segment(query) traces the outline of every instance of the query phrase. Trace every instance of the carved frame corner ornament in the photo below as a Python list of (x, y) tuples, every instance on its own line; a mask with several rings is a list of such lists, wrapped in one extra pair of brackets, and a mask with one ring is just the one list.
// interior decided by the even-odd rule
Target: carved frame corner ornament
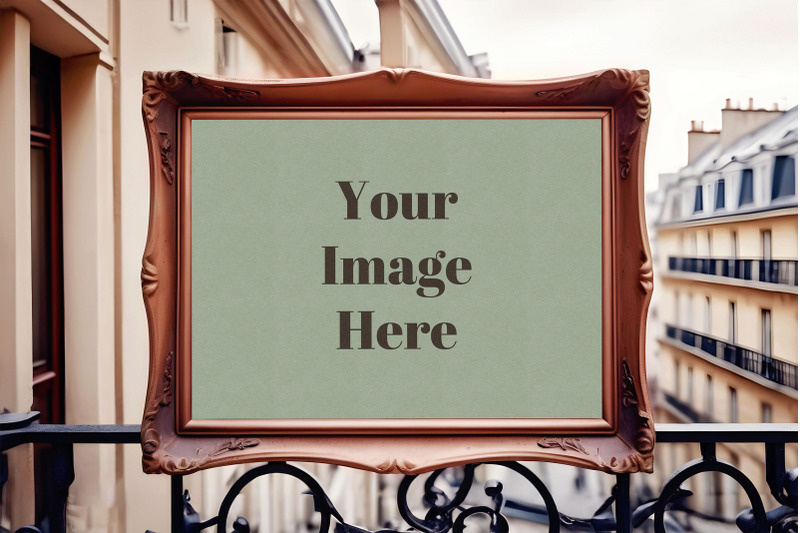
[[(524, 82), (505, 82), (471, 79), (410, 69), (385, 69), (367, 73), (318, 79), (295, 79), (252, 82), (179, 72), (144, 72), (142, 110), (149, 151), (151, 200), (148, 235), (142, 261), (141, 280), (150, 337), (149, 376), (142, 427), (143, 468), (146, 473), (186, 474), (205, 468), (246, 462), (302, 460), (334, 463), (384, 473), (416, 474), (454, 465), (484, 461), (539, 460), (569, 464), (613, 473), (652, 471), (655, 436), (645, 374), (644, 340), (647, 308), (653, 289), (652, 266), (644, 219), (643, 196), (644, 153), (650, 113), (649, 72), (611, 69), (569, 78)], [(556, 115), (604, 116), (603, 150), (604, 230), (603, 304), (603, 360), (603, 418), (597, 423), (580, 419), (527, 421), (518, 419), (470, 420), (445, 432), (428, 421), (405, 419), (397, 426), (384, 419), (375, 424), (320, 425), (312, 419), (281, 431), (235, 422), (200, 431), (191, 429), (191, 410), (184, 404), (189, 395), (190, 358), (180, 340), (185, 311), (181, 279), (182, 213), (187, 175), (181, 126), (185, 112), (211, 110), (256, 112), (333, 110), (342, 113), (436, 110), (431, 118), (440, 118), (443, 112), (471, 113), (544, 112)]]

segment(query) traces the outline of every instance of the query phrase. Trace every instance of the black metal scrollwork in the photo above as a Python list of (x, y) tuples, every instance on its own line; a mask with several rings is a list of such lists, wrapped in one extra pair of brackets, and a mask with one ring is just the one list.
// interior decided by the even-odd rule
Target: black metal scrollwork
[[(752, 507), (741, 512), (735, 524), (742, 533), (797, 533), (797, 469), (780, 472), (779, 480), (770, 479), (770, 485), (781, 506), (767, 512), (756, 488), (746, 476), (731, 464), (716, 458), (713, 445), (703, 444), (703, 458), (690, 461), (673, 474), (665, 483), (658, 498), (645, 502), (632, 511), (627, 503), (616, 511), (626, 518), (619, 522), (613, 510), (621, 495), (619, 485), (614, 486), (611, 496), (600, 506), (591, 518), (577, 518), (560, 513), (552, 495), (542, 481), (528, 468), (517, 462), (494, 462), (471, 464), (461, 467), (436, 470), (424, 477), (422, 502), (427, 510), (423, 519), (415, 515), (409, 502), (410, 489), (420, 475), (405, 475), (398, 488), (397, 501), (399, 514), (410, 528), (425, 533), (462, 533), (473, 518), (481, 515), (488, 519), (489, 533), (509, 533), (510, 527), (506, 510), (520, 510), (548, 525), (548, 533), (557, 533), (562, 530), (599, 532), (632, 531), (632, 527), (639, 527), (653, 516), (655, 533), (665, 533), (675, 528), (665, 526), (665, 513), (672, 507), (679, 511), (693, 512), (681, 502), (693, 494), (681, 485), (691, 477), (704, 472), (719, 472), (732, 478), (744, 489)], [(395, 533), (385, 528), (374, 532), (345, 522), (318, 482), (301, 468), (281, 462), (275, 462), (254, 468), (237, 479), (224, 498), (217, 516), (202, 522), (189, 502), (188, 492), (183, 494), (183, 530), (188, 533), (195, 533), (212, 526), (220, 533), (224, 532), (234, 500), (250, 482), (259, 477), (276, 473), (290, 475), (305, 484), (314, 502), (314, 509), (320, 516), (319, 533), (327, 533), (334, 518), (336, 533)], [(482, 464), (501, 466), (521, 475), (541, 497), (543, 504), (535, 506), (505, 499), (502, 482), (494, 480), (485, 481), (483, 491), (491, 503), (471, 505), (467, 504), (469, 494), (475, 485), (475, 469)], [(250, 527), (245, 517), (237, 517), (232, 526), (234, 533), (250, 533)]]
[(736, 518), (735, 523), (739, 530), (745, 533), (797, 533), (798, 529), (797, 468), (785, 473), (783, 469), (783, 456), (776, 461), (775, 452), (783, 454), (783, 446), (779, 451), (775, 448), (767, 448), (768, 464), (780, 469), (768, 473), (767, 480), (777, 501), (783, 504), (779, 507), (767, 512), (757, 488), (748, 477), (733, 465), (716, 457), (714, 443), (705, 443), (701, 445), (702, 457), (688, 462), (670, 476), (664, 484), (659, 498), (640, 506), (634, 513), (633, 525), (639, 527), (652, 513), (656, 533), (667, 533), (665, 514), (669, 505), (676, 504), (679, 510), (690, 511), (680, 501), (690, 496), (692, 492), (684, 488), (682, 484), (693, 476), (706, 472), (719, 472), (732, 478), (744, 491), (750, 501), (751, 507), (742, 511)]
[[(309, 489), (307, 493), (313, 497), (314, 509), (320, 516), (319, 533), (327, 533), (331, 522), (331, 517), (335, 518), (342, 525), (344, 521), (317, 481), (307, 472), (298, 467), (281, 462), (273, 462), (251, 469), (237, 479), (228, 491), (223, 499), (217, 516), (201, 522), (198, 514), (191, 505), (188, 491), (184, 492), (183, 501), (183, 516), (184, 532), (189, 533), (196, 533), (216, 524), (218, 533), (224, 533), (230, 511), (234, 501), (249, 483), (261, 476), (277, 473), (291, 476), (302, 482)], [(250, 526), (246, 518), (239, 516), (233, 523), (233, 533), (250, 533)]]
[[(475, 465), (466, 465), (463, 469), (463, 474), (457, 484), (458, 488), (453, 498), (448, 498), (444, 492), (434, 484), (445, 473), (444, 469), (436, 470), (425, 479), (423, 500), (430, 509), (423, 520), (417, 517), (411, 512), (408, 503), (408, 493), (412, 483), (419, 476), (405, 476), (399, 486), (397, 500), (399, 513), (404, 520), (415, 529), (427, 533), (444, 533), (453, 528), (452, 512), (464, 502), (471, 488), (474, 478)], [(451, 479), (447, 481), (452, 485), (455, 480)]]
[[(507, 533), (509, 529), (508, 521), (501, 513), (505, 500), (502, 493), (503, 487), (501, 483), (493, 480), (488, 481), (484, 487), (484, 492), (491, 499), (493, 506), (480, 505), (466, 508), (463, 505), (473, 485), (475, 468), (480, 464), (465, 465), (463, 476), (458, 483), (455, 495), (450, 499), (434, 484), (447, 470), (438, 470), (429, 475), (425, 481), (424, 501), (429, 508), (424, 520), (417, 517), (410, 511), (408, 504), (408, 491), (412, 483), (419, 476), (406, 476), (401, 483), (398, 492), (398, 509), (403, 519), (414, 528), (425, 533), (444, 533), (451, 530), (455, 533), (461, 533), (464, 529), (468, 518), (481, 513), (490, 519), (490, 533)], [(550, 532), (558, 532), (560, 517), (554, 499), (542, 481), (528, 469), (516, 462), (494, 462), (481, 464), (492, 464), (504, 467), (514, 471), (521, 475), (532, 485), (544, 500)], [(454, 517), (455, 511), (459, 511), (458, 515)]]

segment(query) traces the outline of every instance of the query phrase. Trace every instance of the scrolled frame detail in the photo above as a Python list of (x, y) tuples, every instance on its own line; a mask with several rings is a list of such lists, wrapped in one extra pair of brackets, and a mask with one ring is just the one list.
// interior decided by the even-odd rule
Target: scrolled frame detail
[[(414, 474), (470, 462), (528, 460), (559, 462), (614, 473), (652, 470), (654, 434), (644, 368), (645, 315), (652, 291), (652, 266), (643, 213), (643, 161), (650, 111), (649, 72), (611, 69), (571, 78), (525, 82), (498, 82), (427, 73), (411, 69), (385, 69), (374, 72), (323, 79), (303, 79), (250, 82), (180, 72), (144, 72), (142, 110), (149, 150), (151, 198), (148, 236), (143, 258), (142, 285), (150, 335), (150, 372), (142, 428), (143, 469), (149, 473), (184, 474), (214, 466), (268, 460), (297, 460), (335, 463), (385, 473)], [(580, 427), (554, 433), (516, 431), (446, 434), (405, 432), (386, 432), (275, 434), (179, 435), (175, 398), (181, 394), (182, 356), (177, 350), (179, 231), (179, 188), (174, 185), (182, 170), (177, 152), (181, 108), (193, 108), (328, 109), (342, 107), (350, 109), (483, 109), (602, 110), (611, 113), (610, 144), (611, 201), (615, 207), (611, 233), (613, 244), (613, 303), (615, 350), (603, 387), (612, 400), (611, 432), (583, 432)]]

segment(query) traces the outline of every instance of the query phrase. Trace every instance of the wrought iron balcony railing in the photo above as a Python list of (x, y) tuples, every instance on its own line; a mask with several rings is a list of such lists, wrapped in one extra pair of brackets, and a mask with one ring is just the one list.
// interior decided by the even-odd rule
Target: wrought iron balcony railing
[(744, 280), (798, 287), (798, 260), (776, 260), (754, 259), (725, 258), (681, 257), (671, 256), (667, 259), (669, 270)]
[(798, 388), (797, 373), (797, 365), (784, 361), (776, 359), (772, 357), (729, 342), (694, 331), (666, 324), (666, 333), (667, 337), (690, 347), (696, 348), (709, 355), (723, 360), (739, 368), (759, 376), (775, 383), (796, 389)]
[[(741, 487), (750, 504), (734, 520), (741, 532), (798, 532), (797, 468), (785, 471), (786, 443), (797, 443), (797, 424), (656, 424), (657, 443), (699, 443), (701, 456), (683, 465), (665, 481), (657, 497), (645, 500), (632, 493), (632, 474), (617, 474), (615, 486), (606, 500), (591, 517), (579, 518), (560, 513), (548, 487), (527, 466), (516, 462), (488, 462), (522, 477), (531, 493), (544, 503), (538, 504), (509, 499), (504, 495), (502, 483), (490, 480), (483, 483), (483, 503), (474, 503), (475, 464), (417, 476), (405, 476), (397, 489), (398, 513), (411, 529), (424, 533), (461, 533), (476, 514), (488, 519), (490, 533), (509, 533), (509, 518), (523, 519), (539, 523), (551, 533), (562, 531), (583, 531), (628, 533), (639, 527), (659, 533), (685, 531), (674, 514), (700, 514), (685, 505), (686, 498), (692, 495), (682, 484), (697, 474), (713, 472), (729, 476)], [(55, 499), (44, 525), (21, 527), (15, 533), (66, 532), (66, 508), (69, 487), (74, 478), (73, 445), (80, 443), (139, 443), (141, 428), (137, 425), (110, 425), (94, 426), (37, 424), (38, 412), (24, 414), (0, 414), (0, 452), (28, 443), (48, 443), (53, 450), (49, 482)], [(229, 518), (234, 500), (250, 482), (262, 476), (289, 475), (305, 485), (313, 499), (319, 533), (328, 533), (332, 523), (337, 533), (370, 533), (364, 529), (347, 523), (318, 482), (301, 468), (282, 462), (272, 462), (249, 470), (234, 482), (222, 500), (216, 515), (204, 520), (190, 503), (181, 475), (171, 476), (171, 533), (194, 533), (206, 530), (250, 532), (250, 525), (245, 517)], [(733, 465), (716, 457), (716, 443), (763, 443), (765, 475), (769, 491), (779, 504), (768, 512), (763, 501), (767, 494), (760, 494), (751, 480)], [(418, 477), (423, 479), (425, 515), (418, 517), (409, 501), (409, 489)], [(7, 459), (2, 455), (0, 474), (0, 487), (8, 477)]]

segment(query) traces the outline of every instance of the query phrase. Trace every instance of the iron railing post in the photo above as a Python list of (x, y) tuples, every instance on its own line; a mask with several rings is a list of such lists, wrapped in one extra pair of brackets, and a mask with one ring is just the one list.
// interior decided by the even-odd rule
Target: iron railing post
[(183, 482), (183, 475), (172, 475), (171, 478), (171, 533), (184, 533), (184, 505)]
[(616, 474), (617, 483), (616, 510), (617, 533), (632, 533), (632, 515), (630, 490), (631, 486), (630, 479), (630, 474)]
[(772, 494), (778, 502), (786, 504), (784, 493), (784, 487), (783, 482), (786, 474), (785, 463), (785, 444), (781, 443), (765, 443), (765, 468), (766, 480)]
[(52, 486), (50, 487), (52, 499), (49, 506), (50, 531), (67, 531), (67, 503), (70, 486), (75, 479), (73, 455), (73, 445), (69, 443), (57, 443), (52, 445)]

